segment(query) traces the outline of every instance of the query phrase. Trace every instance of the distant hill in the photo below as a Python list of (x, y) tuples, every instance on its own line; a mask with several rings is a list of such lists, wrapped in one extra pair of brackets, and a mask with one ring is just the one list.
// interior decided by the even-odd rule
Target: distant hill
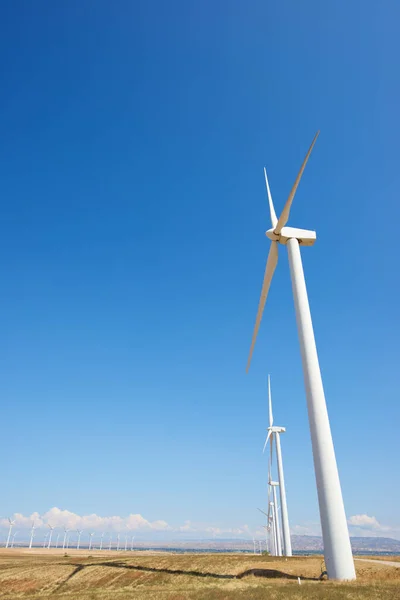
[[(219, 550), (253, 550), (253, 541), (241, 539), (215, 539), (191, 540), (151, 541), (139, 541), (135, 542), (135, 548), (173, 548), (185, 550), (193, 549), (204, 550), (208, 549)], [(385, 552), (400, 553), (400, 541), (392, 538), (374, 537), (350, 537), (353, 551), (358, 553), (367, 552)], [(298, 551), (323, 552), (322, 537), (316, 536), (309, 536), (291, 535), (293, 550)]]
[[(352, 537), (350, 538), (353, 551), (359, 552), (364, 551), (391, 552), (400, 552), (400, 541), (392, 538), (374, 537)], [(292, 545), (294, 550), (319, 550), (323, 551), (322, 537), (314, 536), (306, 536), (292, 535)]]

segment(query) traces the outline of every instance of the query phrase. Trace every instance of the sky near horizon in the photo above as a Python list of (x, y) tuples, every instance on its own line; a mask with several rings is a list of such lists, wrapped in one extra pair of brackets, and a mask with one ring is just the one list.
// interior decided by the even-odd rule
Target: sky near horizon
[(303, 380), (286, 251), (282, 249), (249, 373), (245, 369), (269, 244), (264, 231), (270, 227), (263, 172), (266, 165), (276, 209), (279, 215), (316, 129), (322, 130), (294, 200), (289, 225), (317, 230), (317, 243), (302, 254), (328, 406), (347, 513), (352, 533), (400, 537), (399, 494), (399, 274), (396, 229), (400, 215), (399, 126), (399, 3), (393, 2), (241, 2), (80, 1), (16, 0), (0, 6), (0, 184), (1, 360), (2, 436), (0, 518), (13, 514), (73, 518), (114, 516), (146, 536), (163, 529), (169, 534), (249, 535), (263, 525), (256, 507), (266, 507), (267, 456), (261, 454), (268, 424), (267, 373), (271, 373), (275, 423), (287, 427), (282, 444), (291, 527), (294, 533), (319, 533), (319, 519)]

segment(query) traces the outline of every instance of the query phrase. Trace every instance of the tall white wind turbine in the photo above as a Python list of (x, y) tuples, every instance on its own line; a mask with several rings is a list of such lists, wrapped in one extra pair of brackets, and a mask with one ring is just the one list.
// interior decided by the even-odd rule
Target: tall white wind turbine
[[(269, 440), (271, 441), (271, 453), (273, 442), (275, 441), (277, 455), (278, 477), (280, 494), (282, 521), (283, 545), (283, 554), (286, 556), (292, 556), (292, 552), (288, 514), (285, 483), (284, 477), (280, 438), (280, 434), (287, 430), (283, 427), (274, 426), (273, 423), (272, 398), (271, 389), (270, 375), (268, 375), (268, 390), (269, 412), (269, 422), (268, 433), (263, 450), (264, 452)], [(269, 472), (269, 477), (272, 475)]]
[(106, 532), (102, 532), (100, 540), (100, 543), (99, 550), (102, 550), (103, 544), (103, 540), (105, 533)]
[(272, 278), (278, 261), (278, 243), (287, 246), (304, 377), (319, 505), (324, 548), (325, 561), (329, 578), (343, 580), (352, 580), (356, 577), (339, 477), (315, 341), (300, 250), (300, 245), (311, 246), (316, 242), (316, 232), (286, 226), (295, 194), (304, 170), (319, 133), (317, 132), (304, 160), (280, 217), (276, 217), (266, 171), (264, 170), (272, 227), (265, 233), (271, 241), (248, 361), (247, 366), (248, 371)]
[(12, 529), (16, 521), (15, 520), (11, 520), (11, 518), (8, 518), (9, 524), (9, 529), (6, 544), (5, 548), (8, 548), (9, 546)]
[(89, 545), (88, 550), (90, 551), (92, 547), (92, 541), (94, 533), (95, 532), (90, 532), (89, 535)]
[(36, 526), (35, 528), (35, 523), (36, 522), (32, 521), (31, 533), (30, 538), (29, 549), (33, 548), (32, 547)]

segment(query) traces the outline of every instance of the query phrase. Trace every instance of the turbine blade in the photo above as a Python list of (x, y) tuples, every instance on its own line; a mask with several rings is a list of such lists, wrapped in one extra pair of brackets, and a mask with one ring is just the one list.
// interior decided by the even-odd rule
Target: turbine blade
[(270, 375), (268, 375), (268, 387), (269, 407), (269, 417), (270, 427), (274, 426), (273, 425), (273, 421), (272, 404), (271, 388), (270, 379)]
[(255, 344), (264, 309), (272, 279), (278, 260), (278, 246), (277, 242), (271, 242), (271, 245), (267, 260), (259, 303), (253, 335), (248, 360), (246, 370), (248, 372), (250, 365)]
[(264, 511), (259, 508), (257, 509), (263, 514), (268, 517), (268, 514), (264, 512)]
[(275, 211), (271, 194), (267, 175), (266, 169), (264, 166), (264, 173), (266, 186), (268, 197), (270, 212), (271, 223), (272, 227), (276, 226), (278, 220)]
[(288, 221), (291, 207), (293, 200), (302, 176), (306, 165), (316, 141), (319, 135), (320, 131), (317, 131), (301, 167), (282, 212), (273, 233), (279, 234)]
[(271, 433), (271, 431), (269, 431), (266, 439), (265, 442), (263, 449), (263, 453), (264, 453), (268, 443)]

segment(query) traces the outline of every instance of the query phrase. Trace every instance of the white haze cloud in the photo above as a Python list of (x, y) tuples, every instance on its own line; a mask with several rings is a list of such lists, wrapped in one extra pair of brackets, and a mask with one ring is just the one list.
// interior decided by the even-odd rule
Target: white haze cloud
[(350, 534), (354, 536), (367, 537), (390, 537), (398, 539), (400, 536), (400, 527), (394, 527), (382, 524), (377, 520), (375, 516), (370, 516), (366, 514), (352, 515), (348, 520)]
[[(113, 531), (118, 532), (125, 531), (167, 531), (172, 529), (164, 520), (149, 521), (139, 514), (131, 514), (126, 517), (115, 516), (103, 517), (93, 514), (81, 516), (68, 510), (62, 510), (56, 507), (54, 507), (42, 515), (34, 511), (30, 516), (25, 516), (17, 512), (10, 518), (16, 521), (15, 526), (21, 528), (31, 528), (33, 521), (37, 528), (49, 526), (60, 528), (66, 528), (71, 530), (84, 529), (88, 529), (92, 531)], [(0, 520), (0, 526), (5, 527), (9, 525), (9, 520), (4, 518)]]
[[(126, 517), (116, 516), (107, 516), (103, 517), (96, 514), (80, 515), (70, 511), (54, 507), (42, 514), (35, 512), (28, 516), (18, 513), (9, 517), (15, 521), (15, 528), (27, 530), (31, 528), (33, 521), (36, 528), (45, 528), (49, 525), (58, 529), (81, 530), (92, 531), (99, 534), (106, 531), (110, 533), (128, 532), (149, 538), (161, 535), (170, 539), (183, 537), (187, 539), (234, 538), (250, 539), (254, 536), (256, 538), (265, 538), (266, 532), (261, 525), (255, 528), (250, 528), (247, 524), (239, 527), (221, 527), (212, 525), (208, 523), (197, 523), (190, 521), (185, 521), (181, 526), (172, 526), (163, 520), (149, 521), (140, 514), (130, 514)], [(376, 517), (365, 514), (352, 515), (348, 520), (350, 535), (368, 537), (385, 537), (400, 538), (400, 528), (381, 524)], [(320, 522), (306, 522), (291, 527), (291, 535), (302, 535), (321, 536)], [(8, 529), (9, 523), (7, 518), (1, 518), (0, 527)]]

